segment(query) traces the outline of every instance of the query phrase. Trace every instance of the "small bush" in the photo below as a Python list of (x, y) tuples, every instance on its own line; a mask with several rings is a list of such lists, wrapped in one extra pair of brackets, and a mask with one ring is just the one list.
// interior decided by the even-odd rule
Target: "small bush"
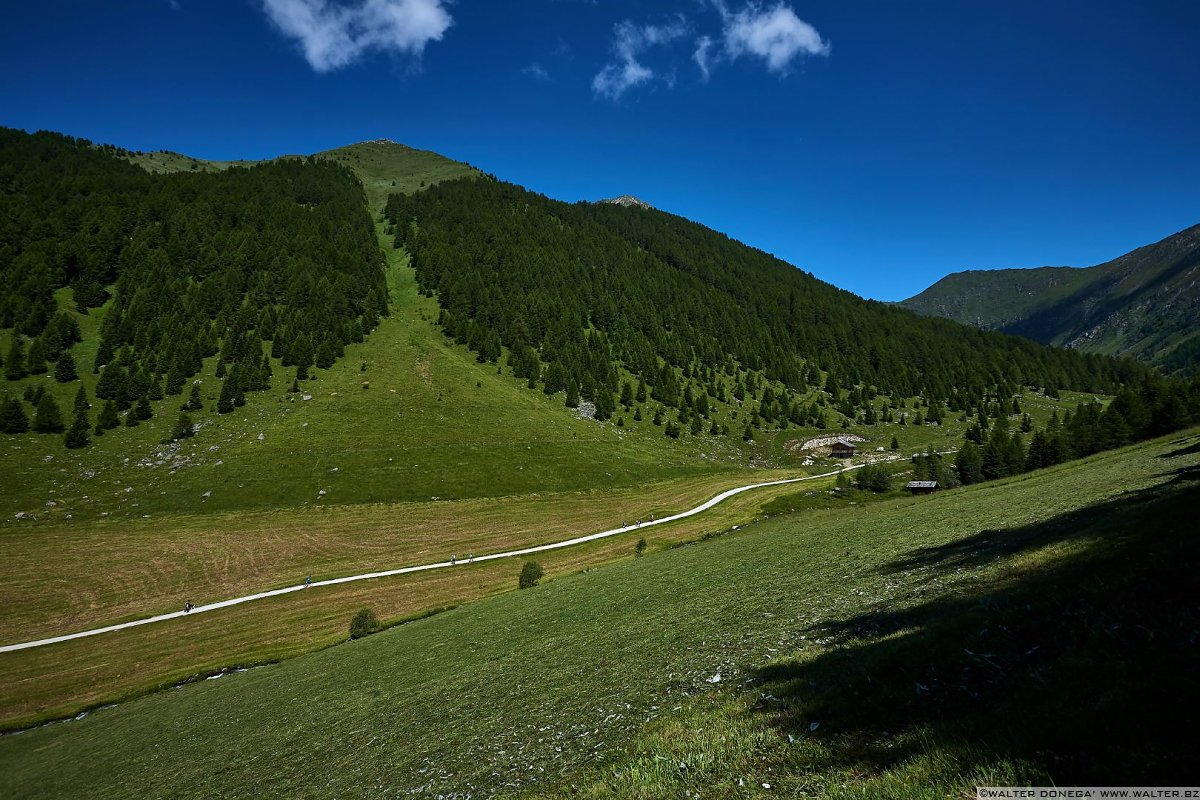
[(361, 638), (376, 632), (379, 628), (379, 622), (372, 610), (365, 608), (357, 612), (353, 618), (350, 627), (350, 637), (352, 640)]
[(636, 544), (635, 549), (635, 556), (639, 558), (643, 556), (647, 548), (647, 542), (645, 538), (640, 538)]
[(519, 578), (519, 588), (524, 589), (536, 586), (545, 573), (540, 564), (534, 561), (527, 561), (524, 565)]

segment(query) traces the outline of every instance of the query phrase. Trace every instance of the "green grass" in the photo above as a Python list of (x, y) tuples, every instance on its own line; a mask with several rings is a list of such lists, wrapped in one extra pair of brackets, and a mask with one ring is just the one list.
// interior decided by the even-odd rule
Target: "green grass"
[[(843, 431), (805, 428), (757, 432), (757, 443), (746, 447), (738, 437), (684, 436), (675, 443), (651, 422), (653, 404), (645, 404), (641, 423), (621, 409), (624, 426), (581, 419), (563, 407), (562, 394), (548, 397), (493, 366), (478, 364), (472, 354), (444, 337), (436, 326), (437, 301), (419, 296), (405, 256), (380, 239), (390, 260), (388, 274), (393, 312), (363, 344), (348, 346), (345, 357), (304, 385), (301, 396), (287, 394), (292, 371), (275, 364), (275, 379), (269, 392), (248, 394), (248, 405), (226, 416), (213, 413), (219, 388), (211, 358), (200, 377), (206, 410), (194, 415), (204, 428), (177, 448), (162, 443), (173, 428), (181, 397), (154, 402), (155, 417), (136, 428), (110, 431), (84, 450), (66, 450), (59, 435), (0, 436), (0, 469), (6, 477), (0, 503), (0, 529), (72, 521), (372, 503), (503, 496), (629, 487), (646, 482), (741, 471), (754, 467), (798, 467), (802, 457), (785, 449), (789, 442)], [(4, 383), (0, 390), (20, 394), (28, 384), (40, 384), (55, 396), (67, 416), (80, 381), (93, 397), (92, 418), (98, 413), (91, 370), (101, 310), (77, 316), (86, 338), (74, 348), (82, 380), (62, 385), (45, 375)], [(884, 425), (849, 429), (868, 438), (864, 451), (887, 446), (896, 434), (904, 452), (958, 446), (965, 425), (952, 417), (944, 427)], [(1053, 408), (1072, 407), (1078, 398), (1065, 393), (1063, 402), (1027, 395), (1022, 402), (1040, 423)], [(717, 420), (739, 431), (734, 406), (720, 407)], [(59, 299), (69, 309), (69, 289)]]
[[(623, 426), (580, 419), (563, 407), (563, 395), (545, 397), (446, 339), (436, 326), (437, 301), (417, 294), (414, 272), (381, 229), (380, 242), (387, 259), (392, 312), (363, 344), (348, 347), (345, 357), (302, 387), (308, 402), (286, 393), (294, 371), (275, 364), (274, 385), (267, 393), (250, 393), (246, 406), (224, 417), (213, 413), (220, 385), (215, 376), (215, 358), (207, 361), (200, 377), (206, 410), (195, 415), (202, 432), (175, 448), (162, 443), (174, 426), (181, 397), (154, 402), (155, 418), (134, 429), (114, 429), (83, 450), (66, 451), (60, 435), (0, 436), (0, 530), (105, 519), (161, 518), (185, 515), (617, 489), (694, 476), (737, 473), (760, 467), (797, 468), (802, 457), (787, 448), (788, 443), (842, 430), (797, 429), (757, 431), (754, 445), (743, 445), (738, 434), (744, 424), (735, 405), (718, 406), (713, 417), (732, 431), (729, 437), (691, 436), (672, 442), (652, 422), (654, 402), (642, 405), (643, 420), (637, 423), (631, 410), (617, 409)], [(433, 153), (376, 140), (318, 154), (344, 163), (359, 175), (376, 212), (390, 191), (406, 191), (478, 171)], [(58, 295), (60, 307), (78, 319), (85, 339), (73, 348), (82, 381), (60, 385), (47, 375), (0, 383), (0, 393), (21, 394), (29, 384), (42, 385), (57, 399), (69, 423), (71, 402), (81, 382), (93, 398), (92, 421), (100, 411), (91, 367), (98, 344), (98, 326), (106, 309), (76, 314), (68, 289)], [(964, 426), (953, 418), (946, 427), (882, 425), (848, 430), (868, 438), (864, 450), (888, 445), (894, 433), (905, 451), (957, 446)], [(235, 162), (209, 162), (160, 151), (130, 157), (156, 171), (224, 168)], [(1052, 402), (1034, 397), (1028, 404), (1036, 419), (1044, 419)], [(12, 332), (0, 330), (0, 342), (7, 344)]]
[(1003, 482), (912, 498), (777, 517), (727, 536), (551, 581), (533, 590), (509, 593), (281, 664), (148, 697), (71, 722), (0, 739), (0, 791), (9, 796), (149, 797), (529, 794), (552, 797), (790, 796), (957, 796), (976, 782), (1193, 783), (1185, 716), (1195, 708), (1197, 542), (1188, 516), (1199, 495), (1200, 439), (1195, 433), (1142, 445)]
[(377, 215), (381, 211), (389, 195), (395, 193), (411, 193), (441, 181), (480, 175), (478, 170), (466, 164), (454, 161), (436, 153), (416, 149), (385, 140), (377, 140), (359, 143), (322, 152), (316, 155), (338, 161), (352, 169), (362, 180), (370, 206)]

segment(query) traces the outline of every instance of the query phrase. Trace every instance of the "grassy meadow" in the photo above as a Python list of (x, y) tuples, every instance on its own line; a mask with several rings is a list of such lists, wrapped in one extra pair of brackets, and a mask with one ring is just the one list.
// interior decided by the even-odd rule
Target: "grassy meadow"
[[(205, 408), (192, 416), (200, 427), (194, 439), (168, 442), (183, 397), (154, 401), (152, 420), (106, 432), (83, 450), (67, 450), (60, 435), (0, 435), (0, 642), (10, 643), (86, 629), (300, 582), (307, 574), (320, 579), (546, 543), (688, 508), (734, 485), (829, 471), (827, 458), (805, 467), (795, 445), (806, 438), (845, 432), (865, 436), (864, 453), (887, 448), (895, 435), (902, 453), (959, 446), (965, 423), (949, 416), (944, 427), (886, 425), (755, 431), (755, 442), (741, 442), (737, 404), (718, 405), (713, 417), (735, 435), (668, 438), (652, 421), (654, 402), (619, 411), (612, 421), (599, 424), (564, 407), (563, 397), (530, 390), (505, 367), (481, 363), (437, 329), (438, 303), (416, 291), (414, 272), (380, 226), (380, 245), (387, 259), (391, 312), (364, 343), (348, 346), (345, 357), (288, 393), (294, 371), (275, 362), (272, 389), (248, 394), (246, 405), (225, 416), (214, 412), (220, 384), (212, 357), (199, 378)], [(275, 662), (342, 642), (352, 613), (366, 605), (388, 626), (514, 590), (521, 563), (514, 561), (323, 588), (181, 620), (0, 656), (0, 730), (18, 729), (234, 667)], [(767, 516), (794, 512), (857, 513), (866, 497), (830, 494), (828, 481), (743, 494), (699, 517), (645, 531), (651, 554)], [(437, 181), (477, 172), (434, 154), (382, 142), (368, 142), (322, 153), (356, 170), (376, 211), (391, 191), (413, 191)], [(39, 386), (56, 398), (67, 422), (78, 386), (87, 388), (96, 418), (94, 359), (103, 309), (77, 314), (69, 290), (60, 291), (59, 305), (78, 319), (84, 340), (73, 348), (81, 379), (61, 384), (45, 374), (2, 383), (0, 395)], [(633, 559), (633, 533), (539, 557), (551, 579)], [(161, 152), (130, 156), (151, 171), (206, 170), (232, 166)], [(1061, 402), (1028, 393), (1020, 400), (1038, 424), (1087, 397), (1065, 393)]]
[(1007, 480), (911, 498), (777, 516), (731, 534), (551, 580), (529, 591), (510, 592), (279, 664), (156, 694), (67, 722), (0, 739), (0, 792), (24, 797), (215, 796), (506, 796), (614, 798), (800, 796), (942, 797), (960, 794), (978, 782), (1173, 783), (1190, 757), (1185, 718), (1194, 703), (1197, 546), (1188, 515), (1200, 488), (1200, 434), (1191, 432)]

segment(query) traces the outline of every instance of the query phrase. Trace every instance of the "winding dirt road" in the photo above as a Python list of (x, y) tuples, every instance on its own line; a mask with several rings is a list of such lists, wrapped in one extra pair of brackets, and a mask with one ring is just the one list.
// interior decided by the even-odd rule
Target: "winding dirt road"
[(67, 641), (213, 611), (253, 601), (321, 587), (445, 568), (466, 567), (474, 564), (493, 560), (516, 557), (563, 548), (672, 522), (702, 513), (733, 496), (756, 489), (820, 479), (864, 466), (860, 464), (822, 474), (752, 484), (725, 491), (689, 510), (658, 519), (620, 527), (556, 542), (497, 553), (476, 556), (471, 560), (448, 561), (404, 567), (323, 580), (238, 597), (194, 607), (188, 613), (181, 610), (108, 626), (37, 640), (0, 646), (0, 653), (45, 646)]

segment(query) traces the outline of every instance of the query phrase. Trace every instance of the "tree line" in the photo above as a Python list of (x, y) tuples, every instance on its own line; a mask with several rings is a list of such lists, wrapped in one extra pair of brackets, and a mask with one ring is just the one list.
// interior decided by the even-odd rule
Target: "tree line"
[[(388, 311), (383, 261), (359, 180), (346, 167), (321, 159), (288, 159), (213, 173), (151, 174), (121, 158), (121, 150), (58, 134), (0, 129), (0, 327), (12, 330), (3, 357), (4, 376), (11, 381), (51, 371), (60, 382), (74, 380), (80, 368), (101, 372), (95, 395), (125, 412), (144, 400), (181, 394), (207, 357), (218, 355), (217, 374), (223, 381), (219, 411), (230, 411), (249, 392), (268, 388), (272, 376), (268, 352), (304, 377), (309, 367), (330, 367), (349, 343), (362, 341)], [(78, 365), (70, 349), (81, 338), (76, 318), (60, 309), (58, 294), (66, 288), (78, 314), (103, 313), (94, 364)]]
[(839, 414), (849, 419), (874, 416), (873, 398), (924, 396), (932, 408), (945, 410), (955, 397), (979, 396), (1004, 383), (1111, 393), (1146, 376), (1147, 369), (1135, 362), (1045, 347), (1023, 339), (920, 316), (837, 289), (773, 257), (692, 222), (659, 211), (591, 203), (565, 204), (497, 180), (447, 181), (413, 195), (392, 194), (384, 212), (396, 244), (410, 252), (421, 292), (437, 298), (442, 308), (439, 322), (446, 334), (474, 351), (481, 362), (499, 362), (506, 348), (513, 373), (549, 393), (561, 392), (595, 402), (600, 417), (611, 410), (623, 367), (665, 407), (693, 410), (698, 393), (715, 402), (720, 391), (745, 397), (748, 384), (774, 388), (755, 410), (756, 419), (816, 425), (825, 410), (798, 399), (811, 389), (826, 391)]

